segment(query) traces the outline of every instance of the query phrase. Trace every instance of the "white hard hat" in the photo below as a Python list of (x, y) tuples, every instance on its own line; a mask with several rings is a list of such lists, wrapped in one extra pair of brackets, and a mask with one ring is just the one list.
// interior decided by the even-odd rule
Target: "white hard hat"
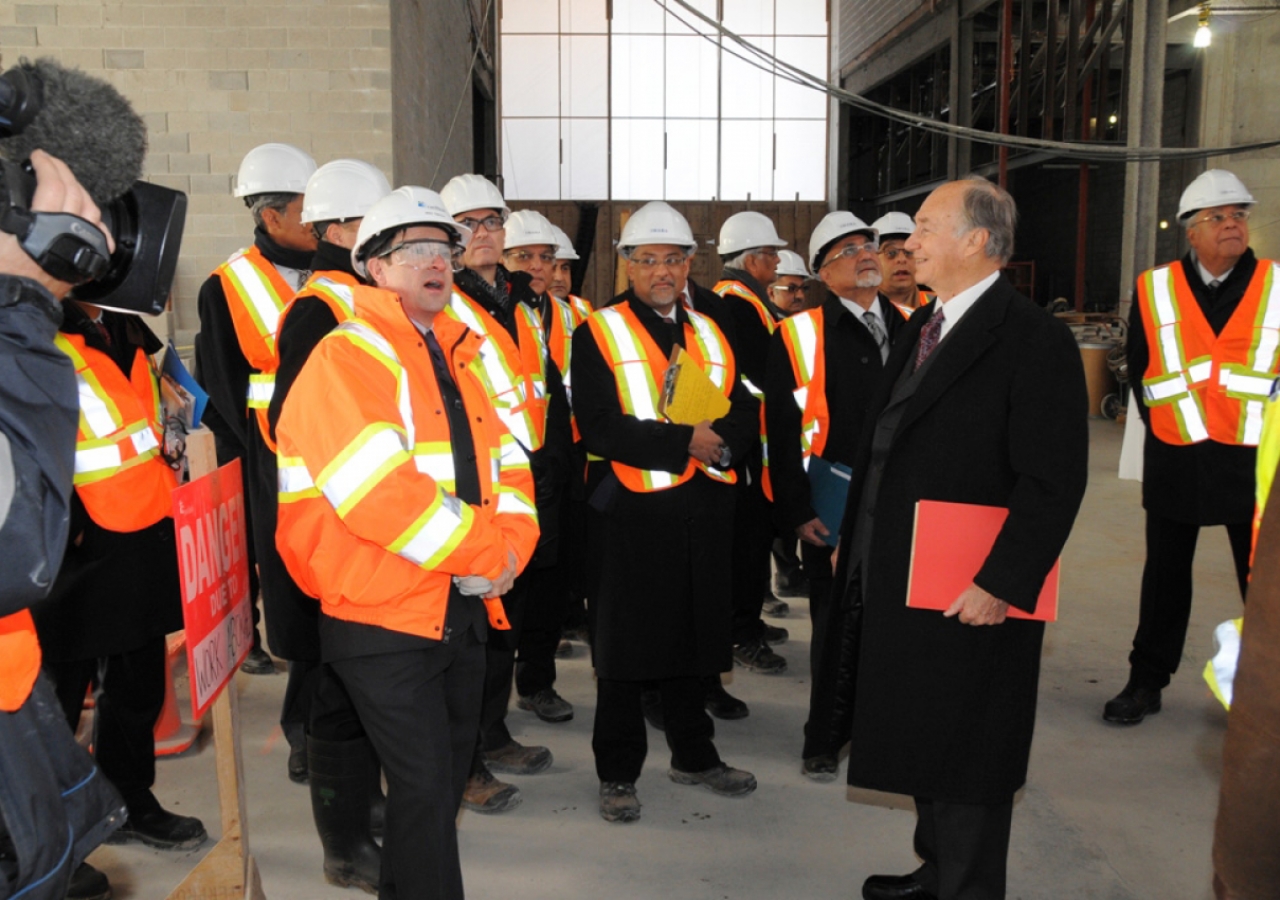
[(307, 182), (301, 216), (301, 223), (321, 222), (361, 218), (378, 201), (391, 192), (391, 186), (382, 172), (376, 167), (364, 161), (353, 159), (337, 159), (326, 164), (317, 169)]
[(566, 232), (553, 224), (552, 227), (557, 239), (557, 245), (556, 260), (578, 261), (580, 257), (573, 245)]
[(911, 216), (901, 212), (893, 211), (882, 216), (873, 223), (871, 227), (877, 232), (879, 239), (890, 238), (904, 238), (914, 233), (915, 224)]
[(505, 229), (506, 235), (504, 247), (508, 250), (520, 247), (546, 245), (556, 248), (558, 244), (552, 223), (539, 212), (532, 210), (520, 210), (511, 214), (506, 223)]
[(1179, 220), (1184, 220), (1200, 209), (1231, 205), (1252, 205), (1257, 202), (1238, 177), (1229, 171), (1220, 169), (1208, 169), (1191, 182), (1181, 195), (1177, 216)]
[(646, 204), (632, 214), (623, 228), (619, 243), (619, 250), (625, 258), (629, 256), (630, 251), (636, 247), (650, 244), (684, 246), (691, 254), (698, 248), (686, 218), (664, 201), (653, 201)]
[(878, 240), (878, 232), (849, 211), (836, 211), (828, 214), (821, 220), (813, 232), (809, 242), (809, 264), (815, 272), (820, 268), (820, 258), (831, 244), (851, 234), (864, 233), (872, 240)]
[(232, 194), (238, 198), (248, 197), (264, 193), (304, 193), (308, 180), (317, 168), (314, 159), (304, 151), (292, 145), (281, 143), (267, 143), (254, 148), (247, 153), (240, 164)]
[(482, 175), (469, 173), (454, 177), (441, 190), (440, 195), (450, 215), (455, 217), (467, 212), (482, 209), (495, 209), (500, 211), (505, 221), (510, 212), (501, 193), (496, 186)]
[(779, 263), (776, 270), (776, 276), (790, 275), (806, 278), (812, 277), (803, 259), (799, 254), (782, 248), (779, 252)]
[(787, 242), (780, 239), (773, 223), (768, 217), (758, 212), (746, 211), (731, 215), (721, 227), (717, 249), (718, 254), (722, 256), (736, 256), (744, 251), (767, 247), (781, 248), (786, 246)]
[(454, 221), (438, 194), (426, 188), (415, 186), (402, 186), (388, 194), (372, 206), (365, 214), (358, 229), (356, 241), (351, 251), (353, 267), (361, 277), (368, 277), (364, 248), (378, 236), (389, 230), (398, 230), (415, 225), (427, 225), (439, 227), (454, 236), (458, 245), (464, 248), (472, 236), (469, 228)]

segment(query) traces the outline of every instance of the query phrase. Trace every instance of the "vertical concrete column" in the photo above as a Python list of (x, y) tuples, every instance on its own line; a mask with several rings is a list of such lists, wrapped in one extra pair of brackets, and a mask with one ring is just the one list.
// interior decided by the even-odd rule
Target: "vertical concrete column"
[[(972, 125), (973, 70), (973, 20), (964, 16), (959, 2), (953, 5), (950, 47), (949, 120), (951, 124), (967, 127)], [(948, 179), (955, 180), (971, 171), (971, 154), (972, 142), (948, 136), (947, 146), (948, 160)]]
[[(1149, 0), (1131, 5), (1131, 32), (1127, 37), (1130, 45), (1128, 91), (1126, 106), (1128, 146), (1159, 147), (1161, 142), (1168, 0)], [(1121, 315), (1127, 317), (1131, 292), (1137, 274), (1154, 265), (1157, 226), (1158, 220), (1159, 162), (1127, 162), (1119, 292)]]

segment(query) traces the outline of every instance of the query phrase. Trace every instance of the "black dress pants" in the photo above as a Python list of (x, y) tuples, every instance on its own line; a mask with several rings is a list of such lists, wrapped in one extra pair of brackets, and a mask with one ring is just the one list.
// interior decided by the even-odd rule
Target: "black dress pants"
[(524, 601), (524, 619), (518, 644), (518, 658), (515, 671), (515, 685), (519, 696), (528, 697), (553, 686), (557, 677), (555, 653), (560, 641), (569, 606), (569, 571), (562, 554), (560, 561), (549, 567), (530, 570), (527, 575), (529, 583)]
[(714, 726), (705, 709), (705, 677), (683, 677), (650, 682), (613, 680), (601, 678), (597, 679), (597, 703), (592, 742), (598, 778), (603, 782), (635, 783), (640, 776), (647, 753), (647, 732), (641, 704), (641, 691), (655, 688), (661, 693), (666, 739), (671, 752), (671, 767), (684, 772), (700, 772), (718, 765), (721, 761), (712, 740)]
[(475, 746), (485, 664), (484, 649), (470, 629), (449, 642), (421, 649), (336, 660), (330, 665), (348, 691), (383, 767), (388, 787), (379, 896), (385, 900), (461, 900), (463, 888), (455, 821), (461, 802)]
[(1006, 893), (1006, 871), (1012, 812), (1012, 798), (1003, 804), (985, 805), (948, 802), (915, 797), (918, 817), (914, 838), (915, 851), (924, 863), (913, 875), (924, 889), (940, 900), (1004, 900)]
[(732, 642), (739, 644), (759, 638), (765, 628), (761, 616), (764, 598), (770, 587), (770, 565), (773, 530), (771, 519), (771, 506), (761, 487), (759, 466), (750, 464), (739, 469), (733, 522), (732, 577)]
[(285, 737), (291, 748), (304, 747), (306, 738), (309, 731), (308, 724), (311, 719), (311, 709), (323, 666), (318, 660), (288, 661), (286, 688), (283, 696), (280, 723)]
[(481, 750), (491, 751), (501, 748), (512, 740), (506, 721), (514, 677), (516, 651), (522, 636), (531, 576), (535, 570), (526, 569), (517, 579), (511, 590), (501, 598), (510, 629), (504, 630), (491, 629), (484, 648), (485, 666), (481, 705), (479, 711), (479, 738), (473, 761), (478, 769)]
[(831, 666), (837, 661), (828, 658), (838, 649), (838, 622), (834, 629), (831, 624), (833, 614), (832, 605), (833, 575), (831, 561), (833, 548), (816, 546), (801, 540), (800, 545), (803, 567), (809, 578), (809, 609), (812, 628), (810, 651), (811, 689), (809, 716), (805, 726), (805, 740), (801, 758), (837, 754), (841, 746), (831, 746), (825, 717), (834, 704), (833, 694), (835, 687)]
[(155, 757), (154, 728), (164, 703), (166, 642), (164, 636), (157, 636), (135, 649), (112, 656), (74, 661), (45, 661), (43, 667), (54, 683), (58, 699), (72, 731), (78, 727), (88, 687), (95, 687), (95, 708), (93, 742), (94, 756), (104, 775), (120, 792), (129, 808), (136, 813), (153, 808), (156, 802), (150, 790), (155, 783)]
[[(1147, 512), (1146, 533), (1147, 554), (1142, 580), (1138, 625), (1129, 659), (1133, 679), (1143, 686), (1158, 689), (1165, 687), (1178, 667), (1184, 647), (1192, 602), (1192, 569), (1195, 550), (1201, 526), (1174, 521)], [(1251, 522), (1226, 525), (1242, 599), (1247, 589), (1252, 535)]]

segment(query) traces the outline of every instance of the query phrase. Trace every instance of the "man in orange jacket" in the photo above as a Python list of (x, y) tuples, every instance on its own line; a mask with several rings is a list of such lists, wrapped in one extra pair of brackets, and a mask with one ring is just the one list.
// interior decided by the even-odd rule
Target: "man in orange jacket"
[(501, 599), (534, 552), (538, 533), (528, 458), (501, 424), (475, 367), (485, 340), (448, 313), (454, 259), (471, 232), (453, 221), (434, 192), (409, 186), (393, 192), (367, 211), (352, 254), (358, 273), (368, 274), (378, 287), (349, 287), (356, 315), (321, 341), (293, 384), (277, 425), (280, 501), (276, 542), (288, 569), (303, 590), (321, 600), (321, 653), (348, 690), (387, 775), (388, 795), (380, 894), (408, 900), (463, 897), (455, 824), (477, 737), (488, 630), (509, 628)]

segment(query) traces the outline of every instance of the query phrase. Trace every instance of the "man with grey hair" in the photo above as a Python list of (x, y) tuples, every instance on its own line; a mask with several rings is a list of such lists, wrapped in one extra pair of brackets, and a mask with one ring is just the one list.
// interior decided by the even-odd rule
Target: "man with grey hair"
[[(849, 782), (859, 787), (913, 795), (917, 809), (915, 848), (923, 864), (909, 876), (870, 876), (862, 887), (866, 900), (997, 900), (1004, 897), (1013, 795), (1025, 781), (1034, 724), (1043, 624), (1016, 615), (1035, 611), (1042, 586), (1070, 533), (1087, 481), (1087, 394), (1079, 354), (1069, 329), (1017, 293), (999, 272), (1012, 252), (1017, 209), (1008, 193), (979, 178), (943, 184), (924, 201), (905, 247), (914, 253), (919, 278), (937, 291), (937, 302), (916, 311), (893, 348), (853, 473), (839, 549), (838, 594), (848, 610), (841, 670), (852, 717)], [(944, 612), (907, 607), (912, 560), (925, 564), (942, 549), (912, 540), (920, 499), (1005, 508), (1008, 515), (977, 571), (954, 572), (962, 587)]]

